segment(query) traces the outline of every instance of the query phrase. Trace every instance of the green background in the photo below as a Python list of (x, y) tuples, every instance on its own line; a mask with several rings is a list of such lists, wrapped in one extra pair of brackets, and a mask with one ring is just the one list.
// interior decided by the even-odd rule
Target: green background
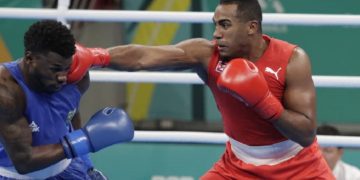
[[(155, 175), (167, 177), (175, 176), (179, 179), (189, 176), (195, 179), (208, 170), (224, 151), (224, 145), (165, 144), (137, 143), (130, 143), (110, 147), (92, 155), (95, 165), (104, 172), (111, 179), (150, 179)], [(311, 59), (314, 75), (348, 75), (359, 76), (360, 59), (358, 54), (360, 46), (357, 44), (360, 40), (359, 27), (345, 26), (296, 26), (272, 25), (263, 27), (266, 34), (297, 44), (307, 51)], [(358, 124), (360, 115), (360, 94), (358, 89), (326, 88), (317, 88), (318, 123)], [(148, 119), (172, 118), (187, 121), (192, 120), (193, 107), (190, 100), (192, 85), (172, 85), (162, 84), (156, 86), (156, 90), (153, 96)], [(352, 14), (360, 14), (360, 1), (356, 0), (343, 1), (339, 0), (304, 0), (300, 1), (286, 0), (279, 1), (266, 0), (267, 7), (262, 10), (266, 12), (307, 13)], [(0, 33), (14, 58), (21, 57), (23, 53), (22, 36), (28, 26), (35, 21), (27, 20), (0, 19)], [(206, 87), (205, 110), (205, 120), (210, 121), (217, 121), (221, 119), (209, 90)], [(0, 0), (0, 7), (40, 7), (42, 2), (38, 0)], [(344, 160), (359, 167), (360, 163), (360, 153), (356, 150), (346, 149)], [(182, 24), (173, 42), (175, 43), (190, 37), (190, 24)], [(124, 0), (125, 9), (137, 10), (145, 1)], [(218, 1), (201, 0), (203, 11), (213, 11)], [(213, 28), (211, 24), (203, 24), (203, 37), (211, 39)], [(134, 28), (128, 28), (128, 35), (130, 40)], [(279, 2), (283, 10), (274, 7)]]

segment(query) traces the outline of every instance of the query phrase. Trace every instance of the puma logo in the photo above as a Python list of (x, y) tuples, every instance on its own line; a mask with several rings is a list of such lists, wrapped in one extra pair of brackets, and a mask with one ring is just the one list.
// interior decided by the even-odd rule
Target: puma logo
[(266, 67), (265, 70), (265, 72), (267, 72), (275, 75), (276, 79), (279, 80), (278, 73), (282, 68), (281, 67), (276, 71), (275, 71), (269, 67)]
[(226, 66), (226, 62), (224, 62), (220, 60), (217, 65), (215, 69), (215, 71), (221, 73), (224, 69)]

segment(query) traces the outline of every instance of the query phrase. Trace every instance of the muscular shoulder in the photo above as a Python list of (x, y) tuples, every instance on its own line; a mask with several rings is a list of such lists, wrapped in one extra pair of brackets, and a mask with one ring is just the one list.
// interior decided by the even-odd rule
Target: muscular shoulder
[(296, 47), (295, 49), (294, 47), (293, 53), (289, 61), (288, 67), (287, 68), (291, 70), (291, 69), (295, 69), (310, 68), (310, 59), (306, 52), (302, 48), (298, 47)]
[(206, 39), (200, 38), (192, 38), (194, 39), (189, 39), (176, 44), (176, 46), (182, 49), (190, 56), (203, 62), (206, 61), (210, 60), (215, 48), (215, 43)]
[(306, 52), (301, 48), (297, 46), (294, 50), (290, 60), (287, 66), (287, 83), (289, 84), (293, 82), (294, 83), (300, 84), (300, 82), (312, 82), (311, 75), (312, 73), (310, 59)]
[(212, 48), (216, 45), (215, 44), (214, 42), (207, 39), (201, 38), (193, 38), (191, 39), (185, 40), (178, 44), (184, 44), (186, 43), (191, 44), (195, 46), (197, 46), (201, 48)]
[(1, 121), (6, 120), (6, 121), (16, 119), (20, 117), (21, 116), (25, 106), (24, 107), (25, 101), (25, 97), (20, 87), (16, 82), (11, 76), (10, 74), (4, 67), (0, 66), (0, 119)]
[(295, 49), (294, 47), (293, 53), (292, 55), (289, 63), (293, 63), (293, 61), (309, 61), (309, 58), (306, 52), (305, 51), (305, 50), (300, 47), (296, 47)]

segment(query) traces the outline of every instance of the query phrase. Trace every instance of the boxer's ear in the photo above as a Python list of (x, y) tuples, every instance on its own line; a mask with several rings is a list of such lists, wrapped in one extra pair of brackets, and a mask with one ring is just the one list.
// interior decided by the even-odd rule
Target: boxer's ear
[(23, 61), (27, 64), (30, 64), (33, 60), (35, 58), (33, 53), (30, 51), (26, 51), (24, 55)]

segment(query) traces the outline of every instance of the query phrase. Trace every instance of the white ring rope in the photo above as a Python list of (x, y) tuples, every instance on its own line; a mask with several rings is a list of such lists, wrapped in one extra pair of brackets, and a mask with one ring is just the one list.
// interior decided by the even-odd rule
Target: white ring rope
[[(59, 9), (13, 8), (0, 8), (0, 18), (19, 19), (56, 19), (66, 24), (66, 21), (74, 20), (85, 21), (118, 22), (166, 22), (189, 23), (212, 23), (213, 12), (183, 12), (151, 11), (98, 10), (69, 10), (68, 7), (69, 0), (59, 3)], [(137, 82), (160, 83), (204, 84), (195, 73), (176, 73), (154, 72), (125, 72), (103, 71), (90, 71), (91, 81), (104, 82)], [(286, 14), (264, 13), (263, 19), (263, 24), (294, 25), (305, 25), (322, 26), (328, 25), (360, 26), (360, 15), (341, 15), (319, 14)], [(136, 131), (133, 142), (177, 143), (224, 144), (227, 140), (227, 136), (223, 133), (188, 132), (144, 131)], [(342, 87), (353, 88), (360, 87), (360, 77), (350, 76), (313, 76), (316, 87)], [(320, 136), (319, 134), (318, 139), (321, 146), (360, 147), (360, 137), (328, 136)]]
[[(189, 23), (212, 23), (213, 12), (187, 12), (151, 11), (140, 11), (118, 10), (73, 10), (73, 9), (65, 11), (64, 9), (59, 10), (53, 9), (25, 8), (0, 8), (0, 18), (31, 19), (57, 19), (60, 17), (67, 20), (91, 21), (112, 22), (166, 22)], [(271, 13), (263, 13), (263, 24), (294, 25), (310, 25), (317, 26), (331, 25), (333, 26), (340, 25), (350, 26), (348, 25), (356, 26), (360, 26), (360, 15), (345, 15), (323, 14), (311, 14)]]
[[(213, 12), (183, 12), (151, 11), (98, 10), (69, 10), (68, 8), (69, 0), (63, 0), (59, 5), (58, 10), (48, 9), (14, 8), (0, 8), (0, 18), (42, 19), (50, 18), (51, 19), (61, 19), (64, 24), (66, 20), (77, 20), (108, 21), (125, 21), (129, 22), (140, 21), (171, 22), (197, 22), (201, 23), (208, 22), (212, 22)], [(92, 72), (92, 80), (95, 81), (118, 82), (137, 82), (170, 83), (185, 83), (202, 84), (203, 82), (194, 74), (184, 73), (180, 74), (170, 73), (172, 74), (148, 73), (149, 74), (141, 73), (115, 72)], [(336, 15), (314, 14), (280, 14), (264, 13), (264, 24), (282, 24), (305, 25), (360, 25), (360, 15)], [(360, 78), (353, 76), (313, 76), (316, 87), (344, 87), (351, 88), (360, 87)]]
[[(149, 83), (164, 83), (187, 84), (203, 84), (203, 81), (199, 78), (197, 74), (193, 73), (183, 72), (179, 73), (175, 72), (129, 72), (107, 71), (95, 71), (91, 70), (90, 75), (91, 81), (98, 82), (126, 82)], [(316, 87), (343, 88), (360, 88), (360, 77), (356, 76), (312, 76)]]
[[(152, 143), (174, 143), (197, 144), (224, 144), (229, 139), (224, 133), (206, 132), (196, 132), (174, 131), (135, 131), (135, 135), (133, 141), (131, 142)], [(324, 147), (329, 146), (334, 146), (348, 148), (360, 148), (360, 137), (352, 136), (339, 136), (317, 135), (318, 143), (319, 141), (320, 146)]]

